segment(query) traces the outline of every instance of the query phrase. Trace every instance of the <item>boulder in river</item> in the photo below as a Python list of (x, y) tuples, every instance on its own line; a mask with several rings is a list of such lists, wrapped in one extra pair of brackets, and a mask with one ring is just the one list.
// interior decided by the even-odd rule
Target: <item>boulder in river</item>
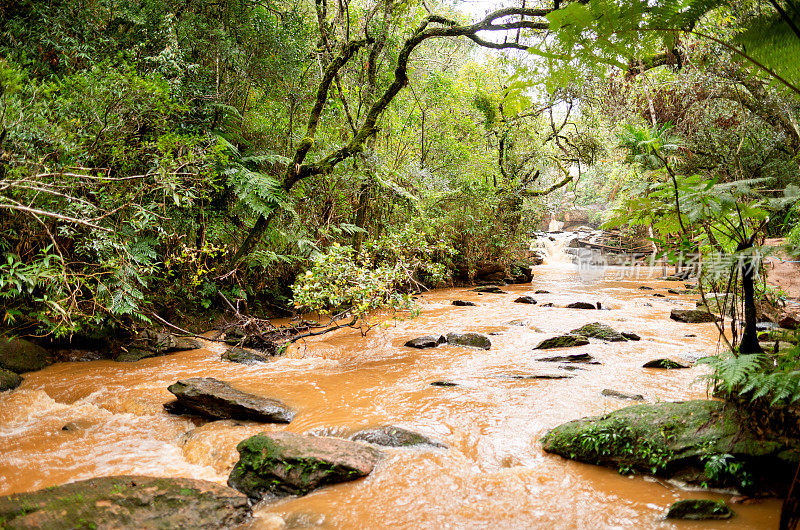
[(668, 369), (685, 369), (691, 367), (691, 363), (678, 359), (663, 358), (659, 358), (647, 362), (641, 367), (645, 368)]
[(590, 338), (596, 338), (612, 342), (623, 342), (628, 340), (624, 335), (605, 324), (598, 322), (593, 322), (571, 331), (570, 334)]
[(499, 287), (495, 285), (487, 285), (485, 286), (479, 286), (471, 290), (479, 293), (502, 294), (508, 294)]
[(172, 353), (202, 348), (202, 344), (194, 338), (177, 336), (170, 333), (161, 332), (149, 329), (145, 329), (138, 334), (131, 344), (128, 345), (125, 350), (117, 355), (114, 360), (120, 362), (134, 362), (145, 358), (159, 356)]
[(630, 341), (637, 341), (641, 340), (641, 337), (635, 333), (631, 332), (621, 332), (621, 335)]
[(576, 363), (595, 364), (599, 364), (599, 362), (595, 361), (592, 355), (585, 353), (575, 353), (571, 354), (566, 354), (535, 359), (540, 362), (561, 362)]
[(598, 307), (594, 304), (586, 302), (573, 302), (565, 306), (566, 308), (575, 309), (598, 309)]
[(686, 323), (704, 323), (713, 322), (720, 319), (708, 311), (693, 309), (673, 309), (670, 314), (670, 319)]
[(453, 300), (451, 305), (464, 307), (467, 306), (475, 306), (477, 305), (473, 302), (469, 301), (457, 300)]
[(472, 332), (464, 333), (460, 333), (450, 332), (445, 335), (446, 342), (451, 345), (472, 347), (487, 350), (491, 349), (491, 341), (486, 335)]
[(40, 370), (53, 363), (54, 359), (50, 353), (39, 346), (29, 341), (21, 339), (9, 339), (0, 337), (0, 367), (15, 373), (21, 373)]
[(541, 264), (541, 260), (537, 263), (525, 261), (513, 261), (509, 266), (509, 277), (505, 279), (506, 283), (515, 284), (531, 283), (533, 277), (532, 266), (536, 264)]
[(549, 291), (542, 289), (538, 289), (533, 293), (536, 294), (550, 294), (550, 291)]
[(362, 441), (382, 446), (393, 447), (406, 447), (422, 445), (445, 448), (446, 446), (423, 435), (413, 431), (394, 426), (381, 426), (375, 428), (367, 429), (357, 432), (349, 438), (354, 441)]
[(723, 501), (706, 499), (688, 499), (678, 501), (672, 504), (669, 508), (665, 518), (670, 519), (695, 520), (719, 520), (731, 518), (734, 514)]
[(640, 290), (645, 290), (652, 291), (653, 289), (654, 288), (647, 286), (643, 285), (637, 288)]
[(420, 349), (433, 348), (447, 341), (444, 336), (425, 335), (410, 340), (405, 343), (404, 346), (409, 347)]
[(251, 364), (261, 362), (266, 362), (270, 360), (269, 357), (256, 351), (249, 349), (234, 346), (228, 349), (225, 353), (221, 355), (221, 360), (243, 364)]
[(640, 394), (635, 394), (623, 392), (611, 389), (602, 389), (601, 394), (608, 397), (612, 397), (620, 399), (636, 401), (643, 401), (645, 397)]
[[(680, 480), (694, 484), (706, 483), (714, 487), (737, 487), (752, 492), (775, 493), (788, 486), (800, 456), (800, 440), (792, 440), (783, 435), (773, 437), (751, 430), (747, 414), (729, 403), (710, 400), (681, 401), (633, 405), (604, 415), (585, 418), (563, 424), (548, 432), (541, 440), (545, 451), (583, 462), (617, 468), (626, 472), (634, 471)], [(705, 465), (711, 459), (724, 459), (728, 472), (713, 470)]]
[(548, 349), (570, 347), (575, 347), (589, 344), (589, 341), (584, 337), (576, 335), (568, 334), (546, 339), (540, 342), (534, 349)]
[(23, 380), (21, 376), (16, 373), (6, 369), (0, 368), (0, 391), (11, 390), (17, 387), (21, 384)]
[(291, 422), (296, 413), (286, 405), (278, 400), (247, 393), (233, 388), (228, 383), (212, 378), (188, 378), (177, 382), (169, 386), (168, 390), (176, 396), (179, 404), (188, 409), (207, 417), (218, 419), (239, 419), (279, 423), (287, 423)]
[(449, 381), (443, 380), (438, 380), (430, 383), (430, 386), (441, 387), (452, 387), (459, 386), (457, 383)]
[(787, 313), (780, 316), (778, 324), (781, 328), (792, 330), (796, 330), (800, 328), (800, 318), (797, 317), (797, 315)]
[(532, 297), (528, 295), (523, 295), (525, 296), (521, 296), (514, 300), (515, 303), (532, 304), (537, 304), (537, 301)]
[(229, 476), (228, 485), (254, 499), (270, 496), (281, 497), (291, 495), (304, 495), (321, 486), (358, 479), (367, 476), (373, 469), (382, 455), (380, 451), (364, 444), (337, 438), (308, 436), (294, 433), (277, 431), (261, 433), (241, 441), (237, 447), (240, 457)]
[(247, 497), (232, 489), (209, 481), (180, 478), (158, 478), (139, 476), (114, 476), (89, 479), (27, 493), (21, 493), (0, 497), (0, 520), (3, 528), (130, 528), (145, 529), (186, 528), (223, 529), (237, 527), (246, 522), (250, 514)]

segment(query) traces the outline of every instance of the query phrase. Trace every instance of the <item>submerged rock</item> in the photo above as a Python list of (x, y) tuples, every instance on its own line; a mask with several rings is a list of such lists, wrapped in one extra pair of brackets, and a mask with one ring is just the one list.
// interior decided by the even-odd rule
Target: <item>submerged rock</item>
[(598, 307), (594, 304), (589, 303), (585, 302), (575, 302), (568, 304), (564, 307), (574, 309), (598, 309)]
[(29, 341), (21, 339), (8, 339), (0, 337), (0, 367), (18, 374), (21, 373), (40, 370), (53, 363), (54, 359), (48, 351)]
[(670, 314), (670, 319), (686, 323), (704, 323), (713, 322), (720, 319), (708, 311), (693, 309), (682, 310), (680, 309), (673, 309)]
[(16, 373), (6, 369), (0, 368), (0, 391), (11, 390), (18, 387), (23, 381), (22, 377)]
[(253, 350), (237, 347), (230, 347), (220, 358), (227, 361), (244, 364), (251, 364), (259, 362), (266, 362), (270, 360), (269, 357)]
[(432, 440), (424, 435), (402, 428), (393, 426), (381, 426), (374, 428), (360, 431), (352, 435), (350, 439), (354, 441), (362, 441), (378, 445), (390, 447), (406, 447), (420, 445), (426, 445), (435, 447), (446, 448), (446, 445), (440, 443)]
[(508, 294), (499, 287), (495, 285), (487, 285), (485, 286), (480, 286), (472, 289), (472, 291), (480, 293), (503, 294)]
[(508, 322), (505, 324), (512, 326), (517, 326), (526, 327), (530, 325), (532, 320), (528, 319), (516, 319)]
[(589, 341), (584, 337), (576, 335), (567, 334), (546, 339), (540, 342), (534, 349), (548, 349), (570, 347), (575, 347), (589, 344)]
[(542, 289), (538, 289), (533, 293), (536, 294), (550, 294), (550, 291), (549, 291)]
[(515, 303), (532, 304), (537, 304), (537, 302), (533, 297), (526, 295), (522, 296), (521, 296), (514, 300)]
[(447, 341), (444, 336), (439, 336), (427, 335), (412, 339), (406, 342), (403, 346), (410, 347), (420, 349), (433, 348)]
[(599, 362), (595, 361), (592, 355), (584, 353), (576, 353), (572, 354), (568, 354), (535, 359), (540, 362), (563, 362), (576, 363), (595, 364), (599, 364)]
[(521, 374), (509, 374), (500, 377), (516, 380), (533, 380), (538, 379), (549, 380), (566, 379), (575, 378), (574, 374), (559, 372), (535, 372), (537, 373)]
[(621, 335), (630, 341), (637, 341), (641, 340), (641, 337), (635, 333), (631, 332), (621, 332)]
[(180, 478), (157, 478), (138, 476), (118, 476), (89, 479), (37, 491), (0, 497), (0, 520), (3, 528), (132, 528), (143, 529), (188, 528), (220, 529), (237, 527), (247, 520), (250, 513), (247, 497), (236, 491), (209, 481)]
[(228, 485), (254, 499), (270, 496), (304, 495), (321, 486), (358, 479), (368, 475), (382, 456), (381, 452), (371, 447), (347, 440), (329, 437), (317, 437), (277, 431), (261, 433), (244, 440), (236, 446), (241, 457), (232, 470), (228, 480)]
[(570, 334), (591, 338), (596, 338), (612, 342), (622, 342), (628, 340), (622, 333), (618, 332), (609, 326), (599, 322), (593, 322), (571, 331)]
[(611, 389), (602, 389), (601, 394), (608, 397), (612, 397), (620, 399), (630, 400), (637, 401), (644, 401), (644, 396), (640, 394), (633, 394), (619, 391)]
[(643, 285), (637, 288), (640, 290), (645, 290), (652, 291), (653, 289), (654, 288), (647, 286)]
[(541, 307), (554, 307), (554, 304), (551, 302), (547, 302), (549, 303), (542, 304)]
[(690, 368), (692, 364), (683, 360), (674, 359), (666, 358), (659, 358), (647, 362), (641, 367), (645, 368), (668, 369), (683, 369)]
[(718, 520), (731, 518), (734, 514), (723, 501), (703, 499), (691, 499), (674, 502), (670, 507), (665, 517), (669, 519), (698, 520)]
[(437, 380), (430, 383), (430, 386), (441, 387), (452, 387), (459, 386), (458, 384), (454, 382), (441, 380)]
[(460, 333), (450, 332), (445, 335), (446, 342), (452, 345), (472, 347), (487, 350), (491, 349), (491, 341), (487, 336), (479, 333), (470, 332), (466, 333)]
[(472, 302), (468, 301), (458, 300), (453, 300), (451, 305), (464, 307), (467, 306), (476, 306), (476, 304)]
[[(548, 432), (541, 440), (545, 451), (583, 462), (614, 467), (626, 472), (634, 471), (672, 478), (696, 484), (703, 483), (716, 487), (744, 487), (760, 492), (777, 491), (788, 484), (800, 458), (800, 440), (788, 440), (784, 437), (766, 438), (755, 433), (749, 428), (748, 417), (740, 410), (723, 401), (695, 400), (682, 402), (664, 402), (634, 405), (604, 415), (585, 418), (565, 423)], [(722, 459), (730, 472), (720, 472), (707, 468), (706, 464), (711, 458)], [(748, 481), (742, 485), (744, 475)]]
[(201, 415), (216, 419), (242, 419), (266, 422), (285, 423), (291, 422), (296, 413), (285, 404), (277, 400), (251, 394), (232, 388), (228, 383), (211, 378), (188, 378), (177, 382), (169, 386), (168, 390), (176, 396), (180, 405)]

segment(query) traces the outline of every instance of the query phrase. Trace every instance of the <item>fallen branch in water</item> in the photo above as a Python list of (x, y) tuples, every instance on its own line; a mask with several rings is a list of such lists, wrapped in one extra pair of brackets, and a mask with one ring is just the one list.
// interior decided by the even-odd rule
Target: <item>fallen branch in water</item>
[(331, 331), (345, 327), (353, 327), (357, 321), (357, 317), (355, 315), (350, 322), (346, 324), (338, 324), (322, 330), (312, 332), (308, 332), (294, 337), (286, 341), (285, 344), (289, 344), (301, 339), (320, 335), (325, 334)]

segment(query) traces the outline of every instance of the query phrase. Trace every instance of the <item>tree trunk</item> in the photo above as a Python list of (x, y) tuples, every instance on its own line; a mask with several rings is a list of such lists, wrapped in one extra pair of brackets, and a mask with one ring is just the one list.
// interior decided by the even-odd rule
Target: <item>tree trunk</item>
[[(757, 265), (753, 259), (748, 263), (742, 263), (740, 269), (742, 276), (742, 283), (744, 295), (744, 327), (739, 350), (740, 354), (764, 353), (758, 341), (756, 325), (757, 317), (755, 302), (755, 274)], [(752, 247), (752, 242), (738, 246), (737, 251), (742, 251)]]

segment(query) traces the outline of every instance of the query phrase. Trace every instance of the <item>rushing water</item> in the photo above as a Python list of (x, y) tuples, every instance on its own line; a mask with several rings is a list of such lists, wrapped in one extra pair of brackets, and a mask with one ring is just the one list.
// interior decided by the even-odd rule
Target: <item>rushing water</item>
[[(300, 343), (275, 362), (249, 366), (221, 361), (221, 345), (209, 342), (206, 348), (127, 364), (108, 361), (58, 364), (27, 376), (20, 389), (0, 394), (0, 494), (21, 492), (95, 476), (123, 474), (194, 477), (224, 483), (236, 457), (235, 444), (252, 433), (273, 429), (342, 436), (364, 427), (391, 424), (413, 429), (448, 444), (448, 449), (384, 449), (387, 456), (367, 479), (329, 487), (301, 498), (286, 500), (257, 509), (252, 528), (709, 528), (708, 524), (665, 522), (661, 518), (667, 505), (681, 498), (730, 498), (725, 494), (686, 490), (651, 478), (621, 476), (613, 470), (572, 462), (543, 452), (539, 440), (548, 429), (572, 419), (607, 412), (631, 404), (599, 394), (605, 388), (644, 394), (649, 401), (706, 398), (705, 385), (697, 380), (704, 368), (666, 371), (640, 368), (645, 361), (674, 353), (716, 351), (717, 333), (714, 324), (681, 324), (668, 319), (670, 308), (695, 306), (691, 297), (670, 295), (662, 299), (651, 295), (681, 284), (656, 280), (616, 278), (612, 269), (603, 280), (583, 283), (573, 269), (555, 266), (536, 267), (533, 284), (505, 287), (509, 294), (478, 294), (465, 289), (440, 290), (422, 295), (423, 316), (387, 324), (372, 330), (366, 338), (348, 329)], [(289, 426), (226, 421), (202, 424), (163, 413), (162, 404), (172, 397), (165, 388), (178, 378), (206, 376), (227, 380), (240, 389), (278, 398), (296, 407), (299, 413)], [(544, 338), (571, 330), (594, 320), (643, 336), (640, 342), (606, 343), (595, 341), (582, 348), (603, 362), (574, 372), (576, 378), (559, 380), (513, 379), (509, 375), (558, 370), (549, 363), (537, 363), (533, 347)], [(444, 346), (420, 351), (402, 346), (411, 337), (450, 331), (494, 332), (491, 351)], [(756, 503), (731, 505), (738, 515), (729, 521), (712, 523), (712, 528), (778, 528), (779, 501), (765, 500)], [(604, 312), (540, 306), (548, 301), (561, 306), (573, 301), (602, 302)], [(536, 294), (539, 305), (513, 304), (514, 297), (544, 288), (553, 294)], [(478, 307), (453, 307), (451, 299), (474, 300)], [(435, 379), (457, 382), (455, 387), (430, 387)], [(509, 325), (515, 319), (529, 319), (527, 326)], [(644, 282), (656, 291), (637, 290)]]

